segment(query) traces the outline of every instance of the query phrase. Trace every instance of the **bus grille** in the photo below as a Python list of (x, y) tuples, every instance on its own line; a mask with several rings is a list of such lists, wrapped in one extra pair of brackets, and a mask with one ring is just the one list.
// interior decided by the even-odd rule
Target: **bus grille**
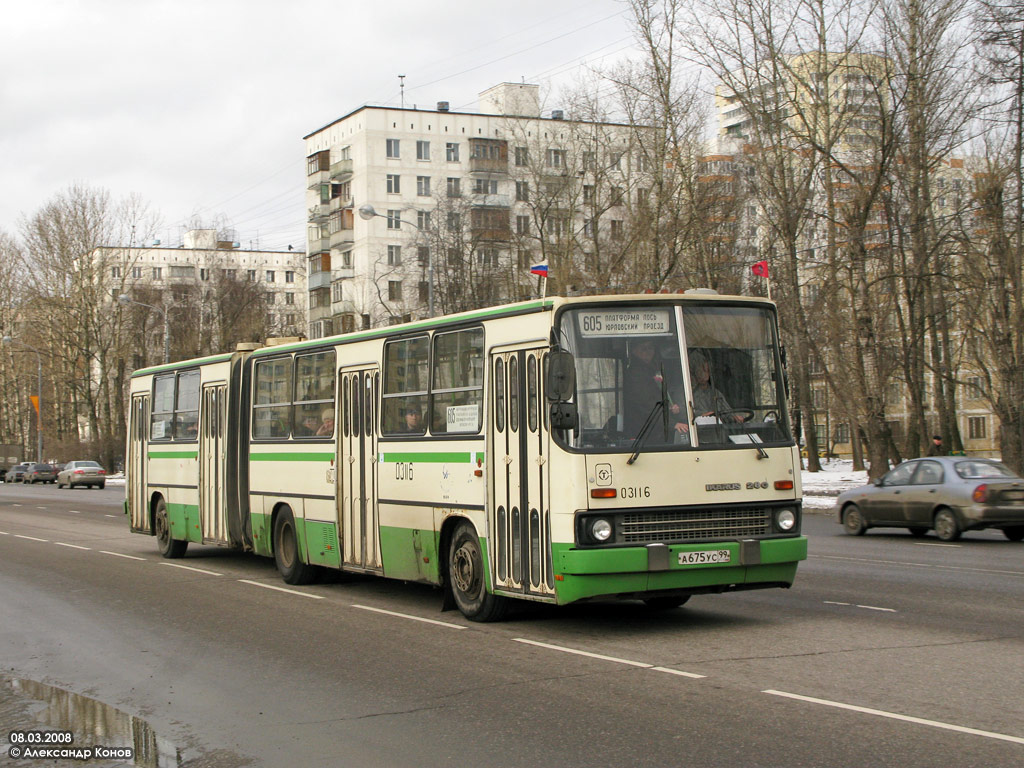
[(771, 534), (771, 510), (767, 508), (747, 508), (680, 510), (671, 512), (631, 513), (622, 516), (621, 540), (625, 543), (680, 542), (728, 538), (746, 538)]

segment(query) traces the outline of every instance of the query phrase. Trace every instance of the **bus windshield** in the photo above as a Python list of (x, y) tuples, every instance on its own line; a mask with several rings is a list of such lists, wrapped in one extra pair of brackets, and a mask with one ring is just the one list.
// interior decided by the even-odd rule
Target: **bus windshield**
[(560, 317), (559, 339), (575, 360), (579, 428), (557, 435), (569, 447), (590, 452), (622, 452), (635, 447), (644, 450), (690, 450), (698, 448), (743, 448), (792, 442), (786, 415), (784, 388), (773, 312), (763, 306), (710, 304), (624, 306), (598, 306), (565, 310)]

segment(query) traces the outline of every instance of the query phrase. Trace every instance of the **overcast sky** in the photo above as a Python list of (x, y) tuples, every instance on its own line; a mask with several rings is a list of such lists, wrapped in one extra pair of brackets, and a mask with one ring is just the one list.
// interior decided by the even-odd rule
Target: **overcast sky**
[(207, 224), (227, 220), (244, 247), (304, 248), (305, 135), (364, 104), (400, 104), (399, 75), (405, 75), (405, 105), (431, 106), (444, 99), (455, 109), (476, 109), (478, 92), (504, 81), (538, 83), (556, 92), (584, 67), (611, 63), (628, 54), (632, 40), (627, 10), (619, 0), (519, 0), (515, 2), (298, 0), (3, 0), (0, 28), (0, 229), (17, 234), (19, 221), (75, 182), (107, 190), (116, 198), (138, 193), (160, 214), (165, 225), (158, 234), (164, 245), (178, 245), (183, 228), (196, 216)]

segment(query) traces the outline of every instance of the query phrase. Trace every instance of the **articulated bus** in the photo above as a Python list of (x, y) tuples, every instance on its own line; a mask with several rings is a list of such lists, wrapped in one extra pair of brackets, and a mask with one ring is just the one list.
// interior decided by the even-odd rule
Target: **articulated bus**
[(326, 568), (443, 586), (445, 601), (476, 621), (499, 620), (515, 598), (560, 604), (588, 599), (635, 598), (658, 610), (680, 606), (693, 594), (791, 586), (808, 546), (801, 530), (800, 458), (789, 424), (775, 306), (766, 300), (698, 293), (542, 299), (321, 339), (239, 346), (237, 352), (138, 370), (132, 375), (126, 505), (133, 531), (155, 536), (163, 557), (182, 558), (189, 543), (226, 546), (274, 558), (285, 583), (307, 584)]

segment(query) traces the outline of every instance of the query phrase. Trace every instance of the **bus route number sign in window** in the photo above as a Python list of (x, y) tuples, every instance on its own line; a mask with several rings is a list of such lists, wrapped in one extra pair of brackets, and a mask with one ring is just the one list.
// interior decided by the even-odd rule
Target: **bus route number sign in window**
[(638, 310), (587, 310), (579, 312), (579, 324), (581, 336), (594, 338), (603, 337), (650, 335), (667, 335), (671, 333), (671, 310), (664, 308)]

